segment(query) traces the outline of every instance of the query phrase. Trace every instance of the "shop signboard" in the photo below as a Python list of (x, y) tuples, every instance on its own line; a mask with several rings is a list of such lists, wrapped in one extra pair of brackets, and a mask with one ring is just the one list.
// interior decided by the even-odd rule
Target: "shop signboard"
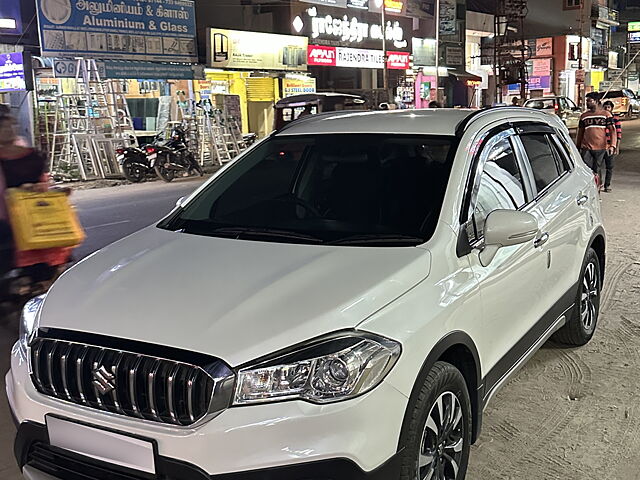
[(347, 8), (352, 8), (364, 10), (368, 10), (369, 8), (369, 2), (370, 0), (347, 0)]
[[(293, 19), (291, 24), (294, 32), (308, 37), (314, 40), (330, 42), (339, 42), (348, 46), (366, 46), (383, 42), (383, 30), (379, 16), (371, 16), (377, 20), (373, 22), (368, 22), (368, 16), (360, 14), (357, 17), (353, 10), (343, 14), (337, 14), (332, 10), (313, 7), (303, 11)], [(412, 23), (409, 19), (388, 18), (386, 29), (386, 36), (388, 44), (394, 48), (401, 49), (408, 47), (408, 41), (405, 37), (406, 33), (410, 32)]]
[(369, 69), (384, 68), (384, 53), (380, 50), (359, 49), (338, 47), (336, 49), (336, 66), (341, 67), (367, 68)]
[[(313, 66), (329, 66), (358, 68), (379, 69), (384, 68), (384, 54), (382, 50), (359, 49), (344, 47), (332, 47), (313, 45), (308, 46), (308, 65)], [(387, 68), (397, 70), (410, 68), (410, 54), (407, 52), (395, 52), (391, 51), (387, 53)]]
[[(200, 65), (168, 64), (145, 62), (128, 62), (109, 60), (96, 60), (96, 66), (100, 77), (106, 79), (157, 79), (188, 80), (204, 78), (204, 67)], [(75, 78), (77, 65), (77, 61), (72, 59), (61, 59), (55, 58), (53, 65), (53, 73), (56, 78)]]
[(546, 38), (542, 38), (536, 39), (536, 52), (535, 56), (539, 57), (548, 56), (553, 56), (553, 37), (548, 37)]
[(210, 28), (207, 49), (207, 62), (209, 66), (216, 68), (273, 70), (286, 71), (305, 71), (307, 67), (307, 56), (308, 38), (301, 36), (285, 35)]
[(533, 76), (529, 78), (528, 85), (528, 89), (549, 89), (551, 82), (551, 76)]
[(388, 52), (387, 59), (387, 69), (399, 69), (406, 70), (410, 68), (410, 54), (407, 52)]
[(455, 35), (457, 30), (457, 0), (440, 0), (440, 31), (441, 35)]
[(317, 45), (308, 45), (308, 66), (336, 66), (336, 47), (325, 46)]
[(323, 5), (327, 5), (337, 7), (346, 8), (347, 4), (347, 0), (299, 0), (304, 3), (309, 3)]
[(282, 81), (282, 89), (283, 97), (287, 97), (295, 95), (311, 93), (316, 93), (316, 79), (309, 77), (305, 77), (303, 78), (284, 78)]
[(545, 58), (543, 59), (533, 59), (533, 65), (532, 76), (549, 76), (551, 71), (551, 58)]
[(156, 0), (143, 2), (139, 0), (119, 0), (115, 2), (111, 0), (37, 0), (37, 5), (41, 47), (43, 56), (77, 56), (106, 59), (133, 59), (142, 61), (197, 62), (196, 39), (195, 4), (194, 0)]
[(459, 66), (463, 65), (464, 60), (463, 49), (460, 47), (446, 47), (445, 54), (446, 52), (446, 62), (447, 66)]
[(627, 28), (628, 32), (640, 32), (640, 22), (638, 21), (634, 21), (636, 22), (629, 22)]
[(16, 34), (18, 35), (22, 33), (21, 11), (20, 4), (20, 0), (2, 0), (0, 3), (0, 34)]
[(23, 91), (32, 89), (31, 72), (29, 67), (30, 57), (20, 52), (0, 54), (0, 92)]
[[(76, 74), (77, 65), (77, 61), (73, 59), (64, 59), (56, 58), (53, 62), (53, 71), (54, 77), (59, 78), (75, 78)], [(96, 65), (98, 72), (101, 78), (107, 78), (106, 75), (105, 65), (104, 61), (96, 60)]]
[(414, 66), (422, 67), (427, 66), (436, 66), (436, 39), (413, 38), (412, 39), (412, 53)]
[(628, 42), (631, 43), (640, 43), (640, 31), (636, 32), (629, 32), (628, 35)]

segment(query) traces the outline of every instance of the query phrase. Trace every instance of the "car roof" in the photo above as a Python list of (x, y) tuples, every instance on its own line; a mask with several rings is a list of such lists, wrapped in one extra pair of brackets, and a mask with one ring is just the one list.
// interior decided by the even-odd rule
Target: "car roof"
[(291, 123), (273, 134), (277, 136), (285, 136), (319, 134), (342, 134), (346, 132), (358, 134), (385, 134), (394, 133), (441, 136), (454, 136), (458, 135), (477, 119), (483, 119), (487, 122), (511, 119), (518, 121), (534, 121), (559, 125), (553, 117), (538, 110), (521, 107), (497, 107), (481, 110), (452, 108), (380, 111), (347, 111), (329, 112), (303, 117)]
[(281, 130), (277, 135), (297, 135), (314, 133), (319, 134), (342, 133), (388, 133), (392, 131), (410, 134), (428, 134), (444, 136), (454, 136), (459, 124), (477, 110), (468, 109), (423, 109), (419, 110), (363, 111), (350, 111), (328, 112), (324, 114), (307, 116), (290, 124)]

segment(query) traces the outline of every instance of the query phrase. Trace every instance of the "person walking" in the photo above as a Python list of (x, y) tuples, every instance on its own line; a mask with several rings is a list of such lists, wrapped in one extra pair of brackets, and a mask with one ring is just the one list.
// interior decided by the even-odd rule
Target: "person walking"
[(605, 161), (605, 155), (614, 153), (617, 146), (617, 136), (615, 130), (614, 120), (612, 115), (601, 107), (599, 100), (590, 95), (587, 99), (587, 111), (581, 115), (579, 125), (576, 142), (577, 146), (580, 150), (585, 163), (590, 166), (594, 173), (598, 175), (601, 183), (603, 178), (602, 172)]
[[(603, 104), (603, 108), (607, 111), (612, 114), (614, 122), (615, 129), (616, 145), (612, 153), (605, 156), (605, 165), (606, 171), (604, 183), (604, 192), (611, 192), (611, 186), (612, 174), (614, 166), (614, 161), (620, 151), (622, 135), (622, 127), (619, 115), (613, 112), (614, 108), (614, 105), (612, 101), (607, 101)], [(609, 137), (611, 136), (608, 130)]]

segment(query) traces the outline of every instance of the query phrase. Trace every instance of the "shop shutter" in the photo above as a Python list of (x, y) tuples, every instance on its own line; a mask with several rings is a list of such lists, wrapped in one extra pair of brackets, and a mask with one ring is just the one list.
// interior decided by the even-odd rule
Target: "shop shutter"
[(274, 79), (270, 78), (246, 78), (247, 92), (247, 101), (275, 101), (274, 92)]

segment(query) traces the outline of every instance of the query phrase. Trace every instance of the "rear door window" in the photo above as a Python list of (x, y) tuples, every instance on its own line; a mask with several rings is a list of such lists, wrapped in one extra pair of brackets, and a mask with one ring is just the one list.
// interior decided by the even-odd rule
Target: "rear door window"
[(556, 160), (556, 156), (549, 141), (548, 135), (543, 133), (532, 133), (523, 135), (520, 137), (534, 176), (534, 181), (537, 191), (540, 192), (550, 185), (561, 175)]

